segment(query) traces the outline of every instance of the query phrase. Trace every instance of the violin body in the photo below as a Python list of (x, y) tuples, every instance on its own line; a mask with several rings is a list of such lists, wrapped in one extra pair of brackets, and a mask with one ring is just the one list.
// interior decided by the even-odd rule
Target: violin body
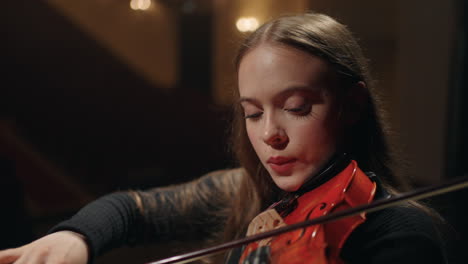
[[(333, 264), (343, 263), (339, 256), (344, 243), (354, 229), (365, 221), (365, 213), (358, 215), (338, 220), (324, 224), (316, 225), (286, 233), (270, 239), (252, 243), (246, 246), (242, 254), (239, 264), (249, 263), (257, 257), (265, 253), (259, 254), (260, 251), (269, 253), (268, 260), (261, 260), (257, 263), (287, 264), (302, 263)], [(333, 212), (372, 202), (377, 185), (369, 179), (366, 174), (359, 169), (355, 161), (351, 161), (345, 169), (329, 180), (316, 188), (302, 195), (297, 197), (296, 208), (286, 216), (282, 217), (270, 209), (262, 213), (252, 220), (248, 230), (247, 236), (266, 231), (286, 225), (292, 224), (319, 217)]]

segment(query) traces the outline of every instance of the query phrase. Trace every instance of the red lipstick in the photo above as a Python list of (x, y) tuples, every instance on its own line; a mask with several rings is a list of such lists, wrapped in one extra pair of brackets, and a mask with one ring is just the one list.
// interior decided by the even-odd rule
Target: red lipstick
[(289, 174), (294, 166), (297, 160), (296, 158), (288, 157), (276, 156), (278, 157), (270, 157), (267, 161), (267, 162), (272, 169), (279, 174)]

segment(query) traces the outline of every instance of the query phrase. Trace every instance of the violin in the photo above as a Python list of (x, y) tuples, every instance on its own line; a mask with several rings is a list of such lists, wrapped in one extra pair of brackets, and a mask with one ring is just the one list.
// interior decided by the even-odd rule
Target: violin
[(394, 195), (384, 199), (380, 199), (368, 204), (359, 205), (348, 209), (338, 210), (319, 217), (288, 225), (270, 230), (225, 243), (171, 257), (148, 263), (146, 264), (159, 264), (182, 263), (186, 263), (201, 259), (213, 255), (218, 254), (227, 250), (250, 244), (254, 242), (263, 240), (298, 230), (303, 230), (308, 227), (316, 225), (320, 225), (333, 222), (363, 214), (377, 211), (404, 203), (410, 200), (419, 200), (463, 189), (468, 187), (468, 174), (443, 183), (436, 185), (420, 188), (410, 192)]
[[(243, 251), (239, 264), (252, 263), (270, 263), (274, 264), (293, 263), (339, 264), (343, 262), (339, 258), (340, 251), (344, 243), (353, 230), (366, 220), (365, 212), (351, 217), (328, 223), (314, 225), (277, 236), (248, 244)], [(376, 189), (376, 183), (371, 181), (367, 175), (358, 168), (356, 161), (351, 161), (345, 169), (332, 178), (316, 188), (302, 195), (295, 198), (294, 202), (289, 201), (290, 206), (295, 208), (289, 213), (283, 214), (274, 208), (270, 208), (253, 219), (248, 228), (247, 237), (262, 232), (327, 215), (333, 212), (348, 209), (360, 205), (369, 203), (373, 200)], [(268, 252), (267, 254), (261, 252)], [(269, 258), (269, 260), (262, 259)]]

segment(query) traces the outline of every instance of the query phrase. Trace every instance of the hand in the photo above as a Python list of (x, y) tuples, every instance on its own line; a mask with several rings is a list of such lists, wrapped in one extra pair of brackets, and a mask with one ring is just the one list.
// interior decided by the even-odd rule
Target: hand
[(87, 245), (83, 236), (80, 234), (70, 231), (61, 231), (48, 235), (21, 247), (10, 249), (0, 251), (0, 264), (8, 264), (12, 263), (17, 264), (34, 264), (38, 263), (51, 264), (87, 264), (89, 254)]

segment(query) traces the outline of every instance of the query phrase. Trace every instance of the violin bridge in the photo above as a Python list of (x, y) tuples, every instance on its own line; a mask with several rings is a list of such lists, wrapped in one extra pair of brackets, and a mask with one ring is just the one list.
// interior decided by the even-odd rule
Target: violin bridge
[[(249, 224), (247, 232), (247, 236), (249, 236), (268, 231), (282, 227), (287, 225), (286, 224), (283, 219), (277, 212), (275, 209), (268, 209), (255, 217)], [(272, 238), (268, 238), (258, 242), (259, 247), (262, 246), (268, 245)]]

